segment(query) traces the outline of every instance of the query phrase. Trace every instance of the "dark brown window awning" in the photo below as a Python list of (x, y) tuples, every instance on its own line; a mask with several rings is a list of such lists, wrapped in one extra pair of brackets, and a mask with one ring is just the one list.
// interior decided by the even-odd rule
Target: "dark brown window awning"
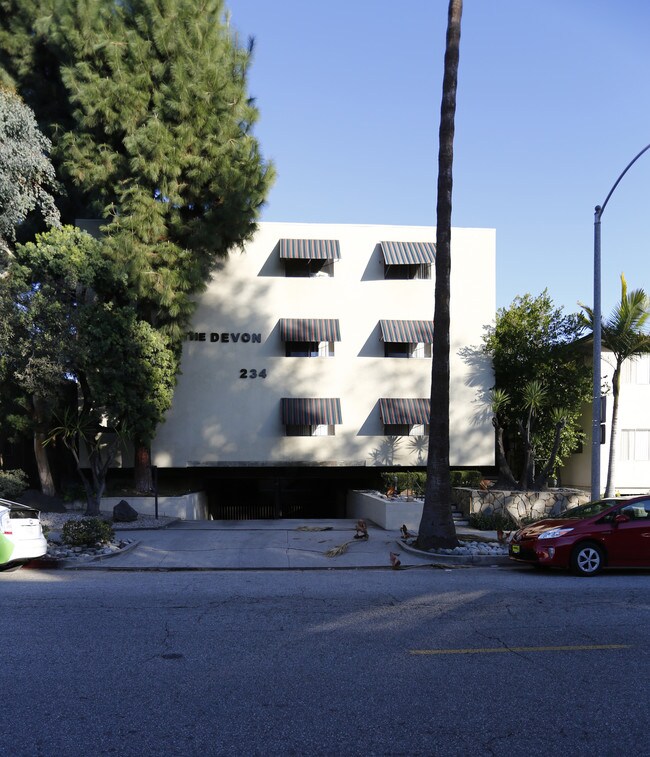
[(401, 242), (381, 241), (380, 245), (384, 259), (385, 265), (400, 265), (429, 264), (435, 262), (435, 244), (430, 242)]
[(287, 425), (337, 425), (342, 423), (340, 402), (340, 398), (282, 398), (281, 403), (282, 424)]
[(280, 239), (279, 246), (280, 259), (323, 260), (340, 260), (340, 248), (338, 240), (293, 239)]
[(430, 419), (430, 400), (421, 398), (383, 398), (379, 400), (381, 420), (385, 424), (407, 424), (411, 425), (422, 424), (428, 424)]
[(419, 320), (380, 320), (381, 338), (384, 342), (401, 343), (433, 343), (433, 321)]
[(340, 334), (339, 319), (280, 319), (280, 332), (282, 341), (287, 342), (335, 342), (341, 340)]

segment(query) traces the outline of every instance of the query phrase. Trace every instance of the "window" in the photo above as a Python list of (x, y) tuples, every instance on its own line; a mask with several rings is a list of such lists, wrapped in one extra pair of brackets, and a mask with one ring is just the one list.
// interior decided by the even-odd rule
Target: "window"
[(384, 351), (385, 357), (396, 358), (408, 358), (410, 355), (410, 349), (411, 345), (407, 343), (384, 342)]
[(621, 372), (621, 382), (627, 384), (645, 385), (650, 384), (650, 355), (643, 355), (623, 361)]
[(285, 353), (287, 357), (334, 357), (334, 343), (340, 340), (340, 331), (338, 319), (286, 319), (280, 319), (280, 338), (285, 344)]
[(334, 357), (334, 342), (327, 341), (317, 342), (308, 342), (288, 341), (286, 344), (286, 357)]
[(285, 259), (285, 277), (333, 277), (334, 273), (334, 266), (332, 260), (326, 260), (316, 259), (312, 260), (298, 259)]
[(285, 430), (286, 436), (335, 436), (335, 426), (328, 424), (316, 424), (314, 425), (286, 425)]
[(630, 462), (635, 461), (646, 461), (650, 460), (650, 429), (627, 429), (621, 431), (620, 448), (620, 452), (621, 460)]
[(388, 264), (384, 263), (384, 279), (391, 280), (424, 279), (431, 279), (431, 265), (426, 263), (420, 264)]
[(384, 342), (384, 356), (398, 358), (430, 358), (432, 355), (432, 345), (425, 343), (389, 342)]
[(435, 261), (435, 245), (430, 242), (413, 242), (383, 241), (379, 244), (383, 258), (384, 274), (384, 279), (430, 279), (432, 265)]
[(334, 273), (334, 262), (340, 259), (340, 248), (338, 240), (296, 239), (279, 239), (279, 256), (285, 265), (285, 276), (290, 277), (332, 277)]
[(429, 432), (429, 424), (384, 424), (384, 435), (391, 436), (428, 436)]
[(409, 436), (410, 428), (409, 424), (384, 424), (384, 435), (391, 436)]
[(417, 343), (411, 345), (411, 358), (430, 358), (432, 355), (432, 345), (427, 343)]
[(286, 436), (335, 436), (335, 425), (342, 423), (341, 410), (339, 398), (281, 398), (281, 416)]
[(432, 358), (433, 328), (433, 321), (421, 320), (383, 320), (379, 321), (380, 331), (380, 338), (384, 343), (384, 357), (428, 358)]

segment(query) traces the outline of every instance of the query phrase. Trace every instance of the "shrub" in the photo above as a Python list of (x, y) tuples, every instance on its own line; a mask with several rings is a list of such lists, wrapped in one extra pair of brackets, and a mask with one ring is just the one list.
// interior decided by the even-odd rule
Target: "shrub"
[(12, 470), (0, 470), (0, 497), (8, 499), (13, 499), (23, 493), (28, 487), (28, 478), (25, 472), (20, 469)]
[(477, 470), (469, 470), (465, 471), (456, 470), (450, 471), (451, 485), (454, 486), (459, 486), (473, 488), (478, 488), (483, 477), (482, 473)]
[(480, 530), (513, 530), (517, 528), (516, 524), (508, 513), (500, 512), (493, 512), (491, 513), (476, 513), (469, 515), (468, 520), (470, 527)]
[(480, 471), (474, 470), (463, 471), (463, 485), (472, 488), (478, 488), (483, 477)]
[(463, 478), (463, 472), (458, 470), (452, 470), (450, 472), (451, 486), (461, 486)]
[(92, 546), (110, 542), (114, 535), (111, 524), (98, 518), (85, 518), (78, 520), (70, 520), (65, 523), (62, 529), (62, 541), (69, 546)]
[(406, 491), (412, 492), (414, 496), (423, 496), (426, 484), (426, 473), (418, 471), (399, 471), (401, 472), (382, 473), (381, 476), (384, 487), (386, 491), (395, 487), (398, 493)]

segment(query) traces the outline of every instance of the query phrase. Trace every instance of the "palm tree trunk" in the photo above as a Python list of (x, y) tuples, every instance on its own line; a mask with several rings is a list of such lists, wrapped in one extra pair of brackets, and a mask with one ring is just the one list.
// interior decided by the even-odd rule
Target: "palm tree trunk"
[(495, 415), (492, 419), (492, 423), (495, 429), (496, 450), (499, 475), (494, 487), (496, 489), (500, 489), (505, 490), (518, 488), (518, 484), (508, 464), (503, 441), (504, 430)]
[(617, 362), (613, 375), (612, 382), (613, 397), (611, 426), (609, 444), (608, 469), (605, 496), (607, 498), (615, 496), (616, 452), (616, 448), (618, 440), (618, 413), (620, 389), (620, 379), (621, 363)]
[(462, 9), (462, 0), (450, 0), (449, 4), (439, 138), (437, 211), (437, 239), (435, 269), (435, 300), (429, 444), (427, 466), (427, 478), (423, 511), (416, 544), (423, 549), (454, 547), (458, 544), (452, 513), (451, 484), (449, 466), (449, 360), (450, 344), (449, 325), (450, 321), (451, 223), (453, 178), (452, 174), (457, 82)]

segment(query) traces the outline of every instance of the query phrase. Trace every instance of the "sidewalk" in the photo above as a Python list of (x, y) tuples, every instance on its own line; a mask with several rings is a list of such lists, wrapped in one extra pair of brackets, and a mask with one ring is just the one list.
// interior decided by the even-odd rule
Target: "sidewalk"
[[(163, 529), (119, 531), (135, 541), (134, 546), (114, 555), (84, 561), (62, 560), (57, 567), (64, 569), (140, 571), (213, 570), (286, 570), (380, 568), (392, 569), (390, 552), (398, 553), (402, 568), (479, 564), (484, 566), (508, 564), (508, 557), (465, 558), (424, 553), (402, 544), (399, 531), (387, 531), (368, 523), (368, 540), (354, 540), (356, 520), (351, 519), (323, 520), (194, 521), (178, 521)], [(496, 540), (496, 534), (457, 528), (459, 539)], [(345, 543), (347, 547), (343, 553), (333, 557), (326, 557), (326, 552)]]

